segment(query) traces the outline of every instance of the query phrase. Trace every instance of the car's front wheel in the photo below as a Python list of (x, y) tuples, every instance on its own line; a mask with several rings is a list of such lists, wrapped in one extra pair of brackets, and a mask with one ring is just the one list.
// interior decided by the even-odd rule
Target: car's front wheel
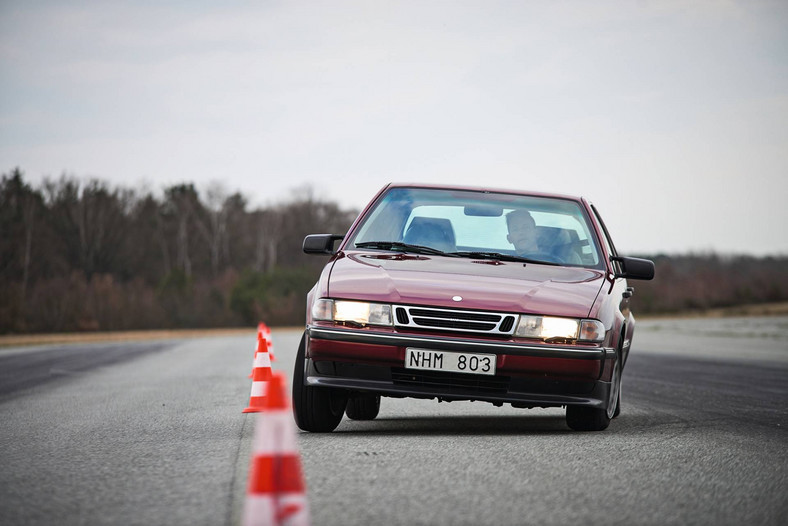
[(306, 386), (304, 382), (305, 362), (305, 334), (301, 340), (295, 362), (292, 393), (294, 417), (299, 428), (305, 431), (316, 432), (331, 432), (338, 426), (342, 419), (348, 400), (348, 395), (346, 391), (339, 389)]
[(583, 406), (567, 406), (566, 415), (566, 421), (568, 426), (575, 431), (601, 431), (605, 429), (609, 426), (611, 419), (619, 414), (620, 395), (622, 371), (620, 353), (617, 353), (616, 360), (611, 381), (611, 386), (608, 397), (608, 402), (606, 408), (598, 408)]

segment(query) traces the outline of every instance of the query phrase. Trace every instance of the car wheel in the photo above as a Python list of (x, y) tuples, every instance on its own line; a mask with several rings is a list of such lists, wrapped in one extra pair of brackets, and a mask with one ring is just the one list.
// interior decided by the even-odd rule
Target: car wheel
[(622, 354), (619, 350), (616, 354), (616, 363), (614, 367), (613, 376), (611, 383), (611, 391), (609, 397), (608, 406), (606, 412), (607, 416), (611, 419), (616, 417), (620, 412), (621, 385), (622, 381), (622, 369), (621, 358)]
[(349, 398), (345, 412), (348, 418), (355, 420), (373, 420), (379, 414), (381, 396), (372, 394), (358, 394)]
[(304, 431), (317, 432), (331, 432), (338, 426), (342, 419), (347, 404), (348, 396), (345, 390), (321, 387), (312, 387), (304, 385), (305, 359), (305, 334), (301, 340), (295, 362), (292, 394), (294, 415), (297, 426)]
[(596, 408), (584, 406), (567, 406), (566, 417), (567, 426), (576, 431), (601, 431), (607, 428), (610, 424), (610, 420), (620, 413), (621, 373), (621, 368), (620, 353), (617, 353), (608, 401), (606, 408)]
[(606, 409), (601, 409), (583, 406), (568, 406), (566, 413), (566, 421), (568, 426), (575, 431), (601, 431), (605, 429), (609, 426), (610, 420), (606, 413)]

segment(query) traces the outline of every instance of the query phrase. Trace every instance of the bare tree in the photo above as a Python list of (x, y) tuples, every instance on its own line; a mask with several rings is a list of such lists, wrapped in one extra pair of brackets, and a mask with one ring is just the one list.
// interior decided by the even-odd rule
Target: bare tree
[(221, 251), (224, 240), (227, 236), (227, 210), (224, 205), (227, 198), (227, 193), (223, 184), (217, 180), (210, 183), (206, 193), (207, 199), (206, 206), (208, 213), (209, 221), (208, 225), (205, 224), (195, 210), (191, 210), (198, 229), (209, 248), (210, 253), (211, 269), (212, 274), (215, 278), (219, 272)]
[(27, 292), (30, 274), (30, 269), (32, 248), (35, 218), (35, 214), (38, 203), (33, 195), (29, 194), (25, 196), (23, 207), (23, 217), (25, 232), (25, 244), (23, 266), (23, 274), (21, 294), (21, 303), (23, 309), (24, 303), (27, 296)]
[(270, 272), (276, 266), (278, 258), (278, 245), (282, 238), (283, 233), (284, 215), (284, 211), (280, 208), (275, 208), (262, 211), (258, 213), (257, 228), (257, 240), (255, 254), (255, 263), (254, 268), (259, 272)]
[(186, 276), (192, 276), (192, 263), (189, 250), (189, 221), (194, 215), (195, 206), (194, 202), (198, 201), (198, 196), (193, 184), (182, 184), (173, 186), (165, 189), (165, 196), (167, 201), (166, 206), (168, 212), (173, 215), (176, 222), (176, 235), (175, 239), (176, 253), (176, 265), (183, 271)]

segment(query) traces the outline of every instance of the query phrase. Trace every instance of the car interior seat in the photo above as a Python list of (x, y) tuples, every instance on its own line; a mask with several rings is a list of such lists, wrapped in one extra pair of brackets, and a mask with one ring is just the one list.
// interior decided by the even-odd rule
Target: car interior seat
[(575, 230), (553, 227), (537, 226), (537, 242), (541, 250), (558, 258), (561, 263), (570, 263), (579, 264), (583, 261), (579, 248), (579, 238)]
[(403, 241), (409, 244), (419, 245), (431, 247), (446, 252), (452, 252), (456, 251), (456, 242), (455, 233), (450, 220), (444, 218), (414, 217), (404, 236)]

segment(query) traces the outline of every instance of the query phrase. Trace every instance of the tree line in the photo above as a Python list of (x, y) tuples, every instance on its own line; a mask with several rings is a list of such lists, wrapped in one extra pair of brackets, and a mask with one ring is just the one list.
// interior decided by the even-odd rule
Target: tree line
[[(0, 194), (0, 333), (250, 326), (261, 320), (273, 325), (299, 325), (304, 321), (305, 296), (316, 280), (326, 259), (302, 254), (301, 245), (305, 235), (318, 232), (345, 233), (358, 212), (316, 197), (308, 187), (297, 191), (285, 202), (251, 210), (243, 194), (227, 192), (220, 184), (213, 184), (202, 194), (190, 183), (168, 186), (161, 193), (110, 186), (105, 181), (64, 176), (31, 187), (19, 168), (1, 176)], [(654, 255), (657, 278), (651, 282), (634, 282), (633, 310), (638, 313), (659, 313), (788, 300), (788, 257), (721, 256), (716, 254)]]
[(76, 331), (256, 325), (262, 319), (271, 324), (303, 324), (305, 296), (316, 280), (325, 259), (307, 256), (300, 251), (304, 235), (317, 232), (345, 232), (358, 213), (317, 197), (310, 188), (297, 189), (288, 202), (250, 210), (244, 195), (227, 192), (220, 184), (212, 184), (202, 196), (192, 183), (164, 187), (161, 197), (149, 192), (109, 186), (105, 181), (63, 176), (32, 187), (18, 168), (1, 177), (0, 200), (0, 332)]

